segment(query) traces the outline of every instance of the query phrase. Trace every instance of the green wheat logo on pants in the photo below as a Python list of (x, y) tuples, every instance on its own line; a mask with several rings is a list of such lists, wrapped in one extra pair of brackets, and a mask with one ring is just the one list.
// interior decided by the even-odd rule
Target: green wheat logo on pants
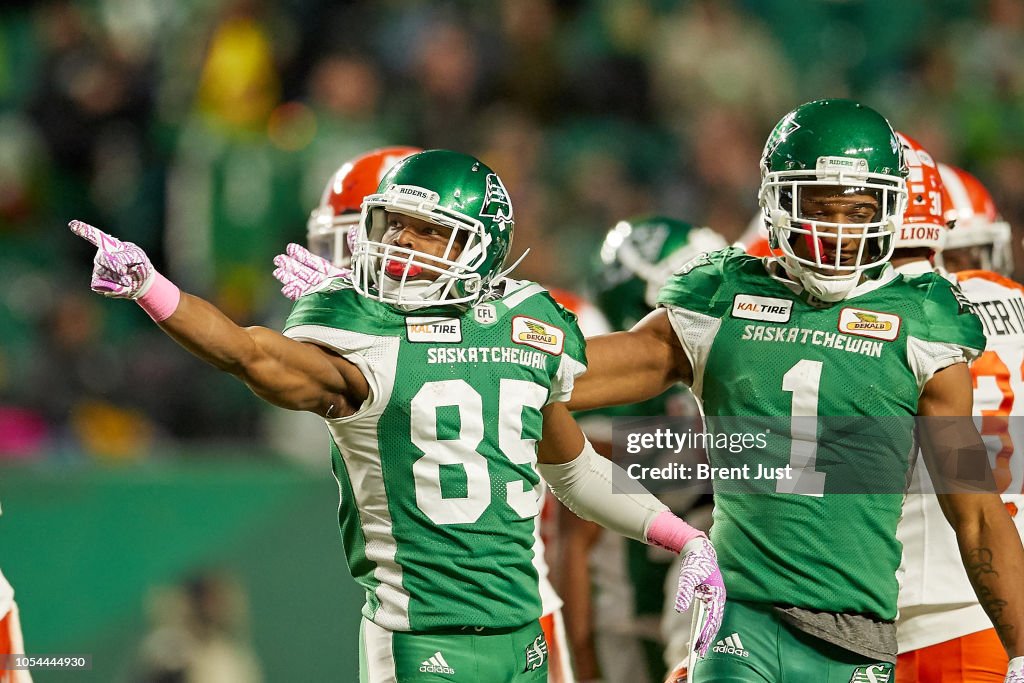
[(526, 666), (523, 672), (539, 669), (544, 663), (548, 654), (548, 650), (546, 641), (542, 632), (526, 649)]
[(883, 663), (866, 666), (855, 669), (849, 683), (889, 683), (892, 675), (893, 664)]

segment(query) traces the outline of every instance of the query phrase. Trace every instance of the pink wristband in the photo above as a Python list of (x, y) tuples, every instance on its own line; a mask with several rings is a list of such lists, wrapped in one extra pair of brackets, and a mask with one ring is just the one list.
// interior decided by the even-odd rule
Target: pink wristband
[(680, 552), (685, 544), (695, 538), (702, 537), (706, 538), (706, 534), (688, 524), (668, 510), (664, 510), (653, 520), (647, 532), (647, 539), (648, 543), (662, 547), (676, 553)]
[(145, 295), (139, 297), (136, 301), (140, 306), (156, 322), (160, 322), (171, 316), (178, 306), (181, 294), (179, 288), (157, 271), (154, 276), (154, 281)]

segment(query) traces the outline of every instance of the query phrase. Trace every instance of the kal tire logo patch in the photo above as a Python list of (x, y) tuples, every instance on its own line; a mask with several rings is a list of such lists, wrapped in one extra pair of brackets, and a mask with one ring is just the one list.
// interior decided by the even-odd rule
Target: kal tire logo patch
[(462, 343), (461, 320), (456, 318), (434, 317), (408, 317), (406, 321), (407, 337), (410, 342), (423, 343), (437, 342), (446, 343)]
[(786, 299), (738, 294), (734, 298), (732, 317), (737, 318), (782, 323), (790, 322), (792, 312), (793, 302)]

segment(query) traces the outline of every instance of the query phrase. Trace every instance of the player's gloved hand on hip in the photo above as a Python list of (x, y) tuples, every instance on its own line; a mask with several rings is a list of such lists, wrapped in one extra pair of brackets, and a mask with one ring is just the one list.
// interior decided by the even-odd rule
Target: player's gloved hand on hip
[(1003, 683), (1024, 683), (1024, 656), (1020, 656), (1010, 660), (1007, 673)]
[(105, 296), (115, 298), (134, 299), (155, 320), (159, 322), (172, 315), (180, 300), (180, 291), (156, 270), (145, 252), (134, 243), (122, 241), (93, 226), (73, 219), (69, 224), (70, 231), (94, 245), (97, 249), (94, 261), (91, 283), (92, 290)]
[(689, 609), (694, 598), (704, 602), (707, 614), (696, 640), (691, 646), (697, 651), (700, 656), (704, 656), (711, 645), (722, 623), (726, 601), (726, 591), (717, 560), (717, 555), (710, 541), (705, 536), (700, 536), (687, 542), (683, 547), (676, 599), (676, 610), (682, 612)]
[(348, 277), (350, 270), (336, 267), (328, 260), (314, 254), (297, 243), (288, 243), (285, 254), (278, 254), (274, 259), (274, 263), (277, 267), (273, 272), (274, 277), (282, 284), (281, 292), (287, 298), (294, 301), (303, 296), (315, 291), (329, 281), (339, 277)]

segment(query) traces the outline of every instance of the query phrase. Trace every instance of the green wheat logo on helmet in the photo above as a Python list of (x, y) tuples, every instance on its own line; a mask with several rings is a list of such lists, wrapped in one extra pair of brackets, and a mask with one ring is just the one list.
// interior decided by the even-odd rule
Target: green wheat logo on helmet
[[(823, 303), (833, 303), (848, 297), (869, 271), (881, 267), (890, 260), (907, 200), (907, 166), (894, 130), (880, 113), (867, 106), (851, 100), (831, 99), (807, 102), (783, 116), (768, 137), (761, 160), (761, 185), (758, 197), (772, 248), (781, 252), (778, 262), (792, 280), (800, 283), (809, 296)], [(831, 214), (817, 210), (823, 207), (833, 210)], [(846, 207), (841, 215), (834, 207)]]
[(494, 223), (502, 232), (514, 223), (511, 201), (499, 177), (494, 173), (489, 173), (486, 178), (486, 196), (479, 216), (491, 218)]
[[(377, 300), (411, 310), (437, 305), (471, 306), (489, 295), (493, 284), (516, 266), (504, 267), (514, 232), (513, 210), (508, 192), (495, 172), (473, 156), (449, 150), (428, 150), (410, 156), (394, 166), (381, 181), (377, 193), (366, 196), (353, 250), (353, 283), (356, 291)], [(401, 227), (389, 231), (392, 223), (399, 226), (411, 220), (411, 225), (427, 224), (434, 241), (416, 235), (415, 231)]]
[(787, 140), (790, 135), (801, 128), (801, 124), (796, 121), (796, 111), (789, 114), (780, 121), (772, 132), (765, 149), (763, 153), (762, 159), (770, 159), (778, 147)]

